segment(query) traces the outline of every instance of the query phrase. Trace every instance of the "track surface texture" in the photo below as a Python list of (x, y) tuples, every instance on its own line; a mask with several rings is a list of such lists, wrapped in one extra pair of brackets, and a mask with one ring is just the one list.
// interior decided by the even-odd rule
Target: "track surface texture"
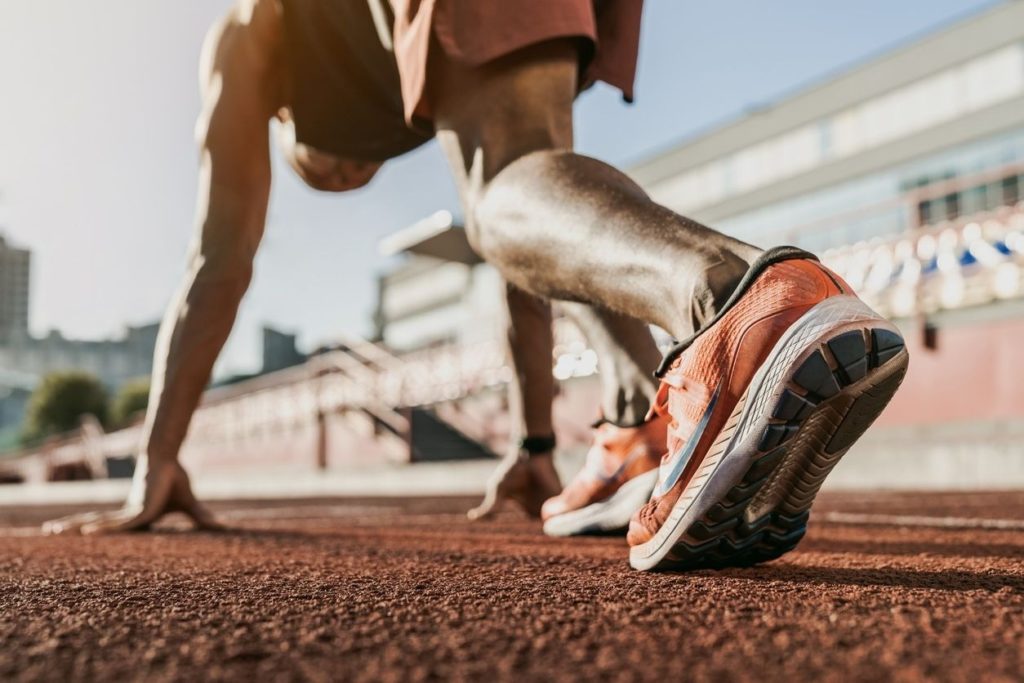
[[(885, 680), (1018, 681), (1024, 679), (1024, 493), (960, 494), (825, 494), (815, 507), (807, 536), (794, 553), (753, 568), (642, 574), (629, 569), (622, 537), (557, 539), (542, 537), (539, 525), (509, 513), (488, 524), (464, 521), (467, 500), (369, 501), (344, 500), (221, 504), (217, 508), (237, 530), (221, 534), (183, 533), (172, 524), (158, 533), (99, 537), (41, 537), (32, 530), (39, 521), (68, 509), (0, 508), (0, 680), (245, 680), (249, 681), (560, 680), (869, 681)], [(1002, 528), (978, 528), (977, 520), (998, 520)]]

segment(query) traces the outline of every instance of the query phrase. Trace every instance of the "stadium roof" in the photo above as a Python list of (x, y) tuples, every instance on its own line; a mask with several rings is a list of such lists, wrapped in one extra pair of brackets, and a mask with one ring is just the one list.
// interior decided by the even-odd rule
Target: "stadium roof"
[(381, 253), (388, 256), (404, 253), (409, 253), (472, 265), (483, 261), (471, 248), (465, 231), (462, 226), (455, 224), (453, 216), (449, 211), (441, 210), (382, 240), (379, 247)]

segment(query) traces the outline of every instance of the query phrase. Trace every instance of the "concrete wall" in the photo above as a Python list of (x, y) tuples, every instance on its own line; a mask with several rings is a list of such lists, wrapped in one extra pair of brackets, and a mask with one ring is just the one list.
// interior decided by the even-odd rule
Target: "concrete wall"
[(904, 330), (910, 353), (910, 366), (903, 386), (878, 421), (878, 426), (893, 427), (944, 425), (960, 422), (1018, 420), (1024, 416), (1024, 317), (969, 324), (939, 326), (936, 350), (924, 348), (921, 329), (912, 328)]

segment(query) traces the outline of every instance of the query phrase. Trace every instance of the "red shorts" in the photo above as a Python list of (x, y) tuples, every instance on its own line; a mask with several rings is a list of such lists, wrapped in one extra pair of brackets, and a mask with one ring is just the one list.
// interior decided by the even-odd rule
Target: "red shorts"
[(632, 99), (639, 40), (642, 0), (390, 0), (395, 14), (394, 47), (400, 78), (405, 117), (410, 121), (414, 117), (432, 119), (427, 87), (427, 60), (433, 37), (450, 60), (472, 66), (478, 66), (526, 47), (555, 38), (574, 37), (584, 40), (593, 48), (583, 55), (581, 83), (585, 86), (600, 80), (620, 89), (627, 100)]
[(284, 24), (284, 64), (287, 74), (289, 102), (298, 141), (328, 153), (355, 160), (381, 161), (399, 156), (434, 137), (426, 74), (429, 50), (443, 50), (448, 59), (474, 68), (532, 45), (558, 38), (575, 38), (580, 46), (581, 88), (601, 79), (619, 89), (631, 100), (640, 26), (642, 0), (389, 0), (332, 0), (281, 0)]

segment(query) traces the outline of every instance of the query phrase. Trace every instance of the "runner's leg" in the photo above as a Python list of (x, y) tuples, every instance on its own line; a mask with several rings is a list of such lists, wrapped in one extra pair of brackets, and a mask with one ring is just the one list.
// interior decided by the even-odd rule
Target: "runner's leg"
[(573, 302), (560, 302), (560, 307), (583, 333), (589, 344), (597, 352), (601, 393), (601, 416), (619, 426), (633, 426), (643, 421), (651, 405), (657, 390), (657, 383), (654, 374), (661, 357), (648, 325), (628, 316), (591, 306)]
[(468, 512), (471, 519), (481, 519), (499, 510), (504, 500), (513, 500), (532, 516), (539, 516), (543, 502), (558, 493), (561, 487), (554, 465), (552, 410), (555, 389), (552, 371), (552, 318), (550, 302), (507, 283), (505, 294), (507, 313), (507, 339), (513, 376), (508, 399), (511, 422), (511, 441), (502, 461), (490, 478), (481, 504)]
[(577, 56), (575, 43), (570, 40), (541, 43), (475, 69), (450, 61), (437, 49), (433, 68), (436, 77), (431, 92), (439, 138), (452, 164), (465, 206), (470, 236), (479, 252), (510, 281), (528, 291), (547, 297), (592, 303), (662, 327), (678, 338), (686, 337), (723, 304), (760, 251), (685, 218), (655, 203), (627, 176), (607, 164), (572, 152), (573, 140), (572, 109), (577, 87)]

